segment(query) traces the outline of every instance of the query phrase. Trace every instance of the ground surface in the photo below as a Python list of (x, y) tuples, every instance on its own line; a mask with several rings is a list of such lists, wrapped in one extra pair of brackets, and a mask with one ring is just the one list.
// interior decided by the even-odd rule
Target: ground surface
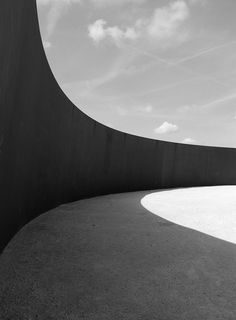
[(148, 210), (158, 216), (185, 227), (191, 228), (223, 240), (229, 241), (236, 244), (236, 186), (220, 186), (216, 187), (206, 187), (192, 188), (178, 189), (161, 192), (150, 193), (141, 200), (142, 205)]
[[(236, 310), (236, 245), (175, 224), (151, 213), (142, 206), (140, 201), (149, 192), (139, 192), (101, 197), (61, 206), (39, 217), (23, 228), (8, 245), (0, 259), (0, 319), (19, 320), (45, 319), (68, 320), (92, 319), (101, 320), (151, 320), (156, 319), (165, 320), (182, 319), (190, 320), (220, 319), (235, 320)], [(224, 213), (222, 208), (222, 219)]]

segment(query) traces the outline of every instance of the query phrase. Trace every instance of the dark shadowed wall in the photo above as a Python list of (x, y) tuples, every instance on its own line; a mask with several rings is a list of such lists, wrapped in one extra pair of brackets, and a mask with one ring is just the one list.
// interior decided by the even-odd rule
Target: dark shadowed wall
[(37, 17), (36, 0), (0, 0), (0, 7), (0, 246), (4, 246), (15, 232), (28, 221), (43, 212), (62, 203), (102, 194), (149, 189), (224, 184), (236, 184), (236, 150), (227, 148), (191, 146), (137, 137), (111, 129), (98, 123), (84, 114), (71, 103), (58, 86), (51, 72), (42, 46)]

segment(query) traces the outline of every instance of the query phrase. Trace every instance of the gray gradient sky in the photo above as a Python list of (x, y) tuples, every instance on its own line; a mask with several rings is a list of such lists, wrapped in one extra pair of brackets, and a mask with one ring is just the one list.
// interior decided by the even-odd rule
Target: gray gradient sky
[(38, 0), (39, 18), (42, 36), (47, 56), (57, 81), (71, 100), (88, 115), (107, 125), (120, 130), (139, 135), (163, 140), (190, 143), (236, 147), (236, 22), (235, 18), (236, 8), (236, 0)]

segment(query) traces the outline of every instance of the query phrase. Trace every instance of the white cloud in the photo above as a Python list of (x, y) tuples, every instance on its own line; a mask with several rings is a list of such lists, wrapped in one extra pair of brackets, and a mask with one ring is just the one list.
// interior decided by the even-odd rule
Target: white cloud
[(43, 45), (44, 49), (48, 49), (52, 47), (52, 46), (51, 42), (47, 41), (43, 41)]
[(88, 26), (89, 35), (96, 43), (100, 43), (99, 42), (107, 37), (109, 37), (114, 40), (116, 44), (120, 44), (118, 43), (123, 39), (136, 39), (138, 36), (134, 28), (130, 28), (130, 27), (123, 31), (117, 26), (110, 27), (106, 27), (107, 23), (104, 19), (99, 19), (92, 24)]
[(196, 142), (197, 141), (191, 138), (186, 138), (184, 139), (183, 139), (182, 143), (187, 144), (195, 144)]
[(172, 3), (168, 6), (156, 9), (152, 18), (147, 25), (147, 30), (150, 36), (158, 40), (168, 39), (172, 37), (177, 35), (179, 36), (177, 32), (182, 23), (189, 17), (189, 9), (185, 1), (179, 0)]
[(88, 27), (89, 35), (95, 42), (99, 42), (106, 37), (106, 33), (104, 29), (104, 25), (106, 25), (106, 21), (102, 20), (104, 19), (100, 19), (96, 21)]
[[(156, 9), (151, 17), (146, 19), (142, 18), (137, 20), (133, 25), (123, 29), (118, 26), (105, 27), (107, 23), (104, 19), (99, 19), (89, 26), (89, 35), (95, 42), (99, 42), (107, 37), (114, 40), (115, 44), (120, 44), (120, 41), (125, 39), (134, 40), (145, 34), (152, 38), (161, 41), (173, 38), (183, 41), (187, 34), (183, 32), (177, 32), (180, 26), (189, 16), (189, 8), (184, 0), (177, 0), (166, 6)], [(82, 3), (84, 0), (37, 0), (38, 6), (50, 6), (47, 18), (46, 39), (49, 39), (51, 35), (52, 35), (59, 20), (69, 6), (76, 3)], [(89, 0), (97, 5), (120, 5), (126, 3), (135, 3), (135, 4), (144, 2), (147, 0)]]
[(170, 123), (166, 121), (162, 124), (162, 125), (155, 129), (154, 130), (155, 133), (159, 134), (163, 134), (170, 133), (178, 131), (178, 126), (174, 124)]
[(98, 43), (106, 38), (113, 39), (116, 44), (120, 44), (120, 40), (135, 40), (141, 37), (146, 37), (156, 41), (160, 45), (167, 45), (167, 42), (172, 41), (175, 43), (184, 41), (187, 37), (187, 33), (179, 29), (183, 22), (188, 19), (189, 15), (189, 10), (188, 6), (185, 1), (181, 0), (177, 0), (166, 6), (156, 9), (151, 17), (147, 18), (141, 18), (135, 21), (133, 25), (126, 28), (122, 29), (118, 26), (107, 27), (107, 22), (102, 19), (96, 21), (88, 27), (89, 35), (96, 43)]
[(191, 104), (193, 105), (184, 105), (177, 108), (177, 110), (179, 113), (184, 115), (188, 113), (198, 112), (202, 110), (200, 109), (203, 108), (199, 105)]
[(185, 105), (178, 107), (177, 110), (179, 113), (185, 113), (189, 112), (189, 111), (191, 108), (192, 107), (188, 105)]
[(142, 109), (143, 111), (147, 113), (151, 113), (153, 110), (153, 106), (149, 104), (149, 105), (144, 106)]
[(152, 105), (140, 106), (134, 106), (130, 108), (125, 105), (113, 105), (112, 109), (113, 108), (116, 111), (119, 116), (139, 116), (143, 117), (146, 115), (150, 114), (153, 110), (153, 109)]
[(153, 106), (150, 104), (146, 104), (148, 105), (138, 105), (134, 106), (131, 108), (132, 114), (133, 116), (146, 117), (151, 117), (155, 116), (153, 114)]

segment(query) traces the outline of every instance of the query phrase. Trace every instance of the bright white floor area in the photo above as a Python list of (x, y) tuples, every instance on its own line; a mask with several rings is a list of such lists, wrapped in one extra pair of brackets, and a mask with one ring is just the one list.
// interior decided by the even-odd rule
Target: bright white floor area
[(201, 187), (177, 189), (168, 190), (155, 192), (147, 195), (141, 200), (142, 206), (154, 214), (155, 214), (169, 221), (182, 226), (193, 229), (229, 242), (236, 243), (236, 186), (217, 186), (215, 187)]

